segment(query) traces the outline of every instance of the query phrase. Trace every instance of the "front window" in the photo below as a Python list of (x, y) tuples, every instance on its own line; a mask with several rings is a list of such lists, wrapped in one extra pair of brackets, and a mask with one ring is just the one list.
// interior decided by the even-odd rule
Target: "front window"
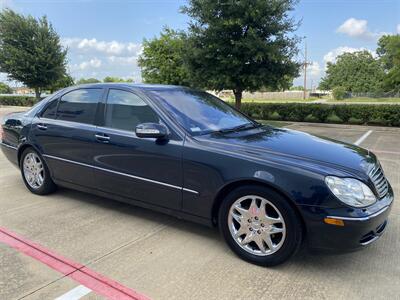
[(110, 89), (107, 100), (105, 122), (105, 126), (107, 127), (130, 131), (134, 131), (137, 125), (143, 123), (159, 123), (160, 121), (157, 115), (148, 104), (143, 101), (140, 97), (133, 93), (121, 90), (114, 89)]
[(222, 131), (249, 126), (254, 126), (255, 122), (238, 112), (218, 98), (210, 94), (205, 92), (187, 89), (175, 89), (171, 90), (155, 90), (150, 93), (155, 96), (160, 103), (172, 116), (182, 126), (193, 135), (200, 135), (218, 131)]

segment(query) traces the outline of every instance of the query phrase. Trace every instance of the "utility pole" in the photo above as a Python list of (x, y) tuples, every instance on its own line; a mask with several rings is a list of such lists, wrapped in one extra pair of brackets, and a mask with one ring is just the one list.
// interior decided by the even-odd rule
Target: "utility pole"
[(303, 100), (307, 99), (306, 98), (307, 90), (307, 68), (308, 64), (307, 57), (307, 43), (305, 39), (305, 52), (304, 57), (305, 55), (304, 68), (304, 85), (303, 96)]

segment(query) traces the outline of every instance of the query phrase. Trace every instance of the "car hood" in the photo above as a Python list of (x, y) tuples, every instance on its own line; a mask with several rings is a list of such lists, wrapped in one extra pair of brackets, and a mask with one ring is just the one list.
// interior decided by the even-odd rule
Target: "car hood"
[(370, 165), (376, 163), (376, 157), (367, 150), (354, 145), (337, 141), (332, 139), (321, 137), (298, 131), (287, 129), (276, 128), (268, 126), (264, 126), (260, 128), (229, 133), (215, 133), (200, 137), (199, 140), (215, 147), (221, 147), (225, 150), (236, 152), (241, 152), (247, 155), (253, 155), (265, 157), (269, 154), (276, 156), (284, 156), (290, 159), (298, 159), (310, 161), (319, 164), (333, 166), (342, 170), (348, 170), (360, 172), (364, 174), (368, 171)]

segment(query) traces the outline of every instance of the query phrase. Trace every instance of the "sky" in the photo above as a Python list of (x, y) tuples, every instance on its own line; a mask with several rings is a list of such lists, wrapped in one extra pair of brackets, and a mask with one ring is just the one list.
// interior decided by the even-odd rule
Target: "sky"
[[(0, 0), (0, 9), (10, 8), (20, 13), (37, 17), (46, 15), (60, 36), (64, 47), (68, 47), (68, 70), (75, 79), (91, 77), (102, 79), (107, 76), (114, 76), (133, 79), (137, 82), (141, 82), (140, 69), (137, 65), (137, 59), (141, 52), (143, 39), (150, 39), (158, 36), (164, 25), (176, 29), (186, 29), (189, 21), (188, 17), (179, 12), (180, 8), (188, 2), (183, 0), (28, 0)], [(301, 23), (295, 34), (305, 39), (299, 44), (300, 51), (297, 60), (304, 61), (304, 48), (307, 43), (307, 60), (310, 64), (307, 72), (308, 80), (308, 88), (317, 86), (320, 78), (324, 76), (327, 61), (334, 61), (338, 54), (366, 49), (375, 55), (377, 39), (384, 34), (400, 34), (400, 0), (300, 0), (290, 15)], [(304, 80), (300, 77), (294, 80), (294, 85), (302, 85)], [(5, 74), (0, 74), (0, 80), (5, 80)]]

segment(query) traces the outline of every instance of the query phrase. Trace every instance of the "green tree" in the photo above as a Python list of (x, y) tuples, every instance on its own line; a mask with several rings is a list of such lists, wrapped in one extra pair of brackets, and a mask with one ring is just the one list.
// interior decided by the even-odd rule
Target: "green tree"
[(11, 87), (4, 83), (0, 82), (0, 94), (11, 94), (13, 92), (11, 88)]
[(0, 72), (4, 72), (8, 74), (8, 78), (22, 82), (27, 86), (35, 90), (36, 98), (40, 99), (41, 90), (49, 86), (55, 81), (59, 80), (65, 73), (66, 59), (67, 50), (62, 48), (59, 37), (45, 16), (37, 19), (31, 16), (25, 16), (18, 14), (11, 10), (7, 9), (0, 12)]
[(165, 27), (158, 38), (154, 38), (150, 40), (144, 40), (143, 45), (143, 52), (139, 58), (138, 63), (141, 68), (143, 82), (150, 83), (171, 84), (189, 86), (191, 85), (187, 68), (184, 62), (184, 53), (187, 49), (185, 33), (175, 31), (167, 27)]
[(293, 91), (304, 91), (304, 86), (294, 86), (290, 87), (290, 90)]
[(95, 78), (90, 78), (84, 79), (86, 78), (82, 78), (80, 79), (75, 83), (80, 84), (87, 84), (96, 83), (100, 83), (101, 81)]
[(383, 81), (383, 87), (385, 91), (400, 93), (400, 35), (398, 34), (396, 35), (388, 35), (382, 36), (378, 42), (378, 46), (377, 53), (379, 57), (383, 67), (385, 70), (385, 75)]
[(192, 79), (198, 86), (215, 90), (232, 89), (235, 96), (236, 107), (240, 108), (243, 90), (255, 91), (261, 88), (265, 88), (275, 90), (290, 86), (289, 82), (298, 75), (300, 65), (292, 60), (298, 51), (297, 44), (299, 39), (292, 34), (299, 25), (289, 15), (298, 0), (276, 0), (272, 1), (258, 0), (219, 0), (190, 0), (188, 5), (182, 8), (182, 12), (187, 14), (192, 20), (189, 27), (187, 49), (184, 53)]
[(133, 79), (127, 78), (129, 79), (123, 79), (123, 78), (107, 76), (103, 80), (103, 82), (107, 83), (108, 82), (112, 83), (113, 82), (133, 82)]
[(57, 90), (70, 86), (75, 85), (74, 80), (69, 74), (65, 73), (60, 79), (52, 83), (48, 88), (50, 91), (52, 93)]
[(345, 53), (337, 57), (336, 62), (332, 63), (330, 61), (327, 65), (326, 77), (322, 78), (319, 88), (323, 90), (331, 90), (336, 87), (341, 87), (350, 92), (362, 93), (363, 92), (379, 92), (382, 88), (382, 81), (384, 76), (384, 72), (382, 67), (378, 60), (374, 58), (370, 52), (364, 50), (352, 53)]

